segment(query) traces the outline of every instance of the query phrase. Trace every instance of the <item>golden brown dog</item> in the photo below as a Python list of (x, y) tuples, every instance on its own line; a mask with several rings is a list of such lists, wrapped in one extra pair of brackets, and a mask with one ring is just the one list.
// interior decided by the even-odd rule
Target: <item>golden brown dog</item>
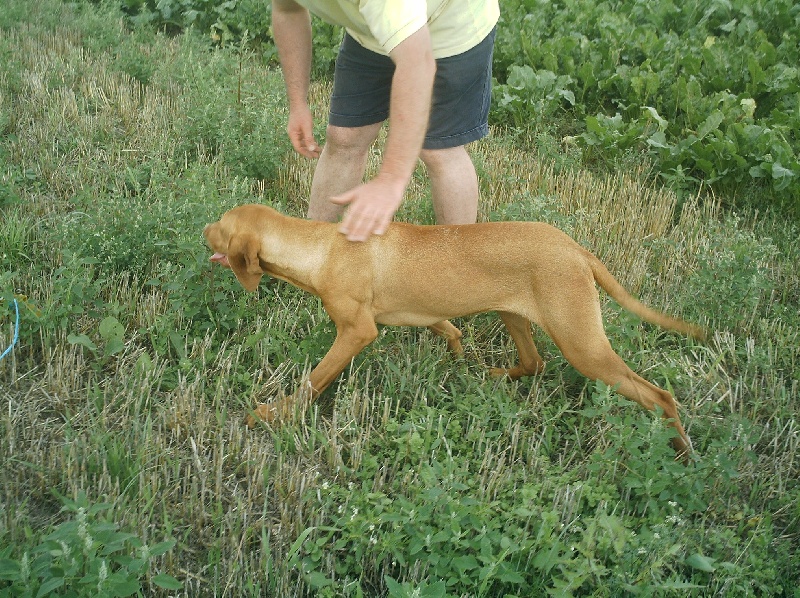
[[(687, 454), (692, 444), (681, 423), (673, 396), (635, 374), (613, 350), (603, 330), (597, 284), (622, 306), (648, 322), (702, 339), (703, 330), (648, 308), (632, 297), (594, 256), (561, 231), (543, 222), (502, 222), (449, 226), (416, 226), (394, 222), (385, 234), (361, 243), (347, 241), (334, 224), (291, 218), (263, 205), (244, 205), (226, 212), (219, 221), (205, 226), (204, 235), (215, 253), (210, 259), (231, 268), (245, 290), (255, 291), (263, 274), (279, 278), (320, 297), (324, 308), (336, 326), (337, 336), (331, 348), (309, 375), (311, 401), (322, 393), (364, 347), (378, 336), (376, 324), (426, 326), (445, 338), (451, 351), (461, 353), (460, 332), (447, 319), (489, 311), (497, 311), (518, 348), (519, 364), (508, 369), (493, 369), (491, 373), (516, 378), (539, 373), (545, 366), (533, 342), (530, 323), (535, 322), (551, 337), (568, 361), (587, 378), (600, 380), (647, 409), (660, 408), (679, 434), (672, 443), (679, 454)], [(301, 391), (280, 401), (258, 406), (254, 413), (268, 422), (291, 413)]]

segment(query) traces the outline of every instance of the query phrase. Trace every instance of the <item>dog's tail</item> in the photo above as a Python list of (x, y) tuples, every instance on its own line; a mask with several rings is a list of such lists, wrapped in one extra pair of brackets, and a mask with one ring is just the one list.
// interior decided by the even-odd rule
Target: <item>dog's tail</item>
[(644, 320), (664, 328), (684, 334), (703, 341), (707, 338), (707, 331), (701, 327), (667, 315), (646, 306), (631, 295), (613, 276), (597, 257), (587, 251), (589, 262), (595, 281), (604, 290), (621, 306)]

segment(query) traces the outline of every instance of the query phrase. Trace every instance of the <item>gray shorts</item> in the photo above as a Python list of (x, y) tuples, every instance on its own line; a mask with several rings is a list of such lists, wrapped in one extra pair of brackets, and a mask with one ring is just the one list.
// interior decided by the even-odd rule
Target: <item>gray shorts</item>
[[(459, 55), (436, 60), (437, 65), (429, 123), (423, 147), (427, 149), (442, 149), (460, 146), (488, 135), (488, 114), (491, 100), (492, 60), (495, 29), (475, 47)], [(359, 127), (383, 122), (388, 118), (391, 85), (395, 67), (390, 57), (369, 51), (345, 33), (336, 63), (329, 119), (331, 125), (342, 127)]]

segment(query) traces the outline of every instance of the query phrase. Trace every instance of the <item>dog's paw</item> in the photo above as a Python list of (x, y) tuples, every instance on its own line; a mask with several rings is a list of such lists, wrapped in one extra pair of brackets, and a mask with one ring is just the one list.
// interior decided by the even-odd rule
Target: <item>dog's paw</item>
[(512, 368), (489, 368), (489, 375), (494, 378), (498, 378), (507, 377), (513, 380), (519, 379), (523, 377), (534, 376), (539, 374), (545, 369), (545, 363), (540, 360), (539, 361), (530, 363), (526, 365), (518, 365)]
[(509, 376), (509, 370), (505, 368), (489, 368), (489, 376), (493, 378), (500, 378)]
[(281, 414), (281, 409), (279, 403), (259, 403), (253, 412), (248, 414), (245, 419), (245, 423), (248, 428), (252, 429), (260, 422), (272, 423), (278, 420)]
[(453, 356), (460, 357), (464, 355), (464, 350), (460, 338), (447, 339), (448, 349)]

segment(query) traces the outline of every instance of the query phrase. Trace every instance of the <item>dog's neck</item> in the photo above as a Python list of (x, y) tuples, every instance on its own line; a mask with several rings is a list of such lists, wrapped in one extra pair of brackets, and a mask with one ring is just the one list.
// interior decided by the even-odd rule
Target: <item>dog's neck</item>
[[(280, 248), (275, 251), (270, 251), (265, 255), (259, 255), (260, 266), (266, 274), (285, 281), (317, 296), (315, 280), (327, 257), (330, 245), (337, 233), (335, 223), (320, 227), (320, 223), (284, 216), (279, 220), (279, 226), (272, 225), (264, 237), (264, 248)], [(313, 238), (313, 243), (308, 242)]]

